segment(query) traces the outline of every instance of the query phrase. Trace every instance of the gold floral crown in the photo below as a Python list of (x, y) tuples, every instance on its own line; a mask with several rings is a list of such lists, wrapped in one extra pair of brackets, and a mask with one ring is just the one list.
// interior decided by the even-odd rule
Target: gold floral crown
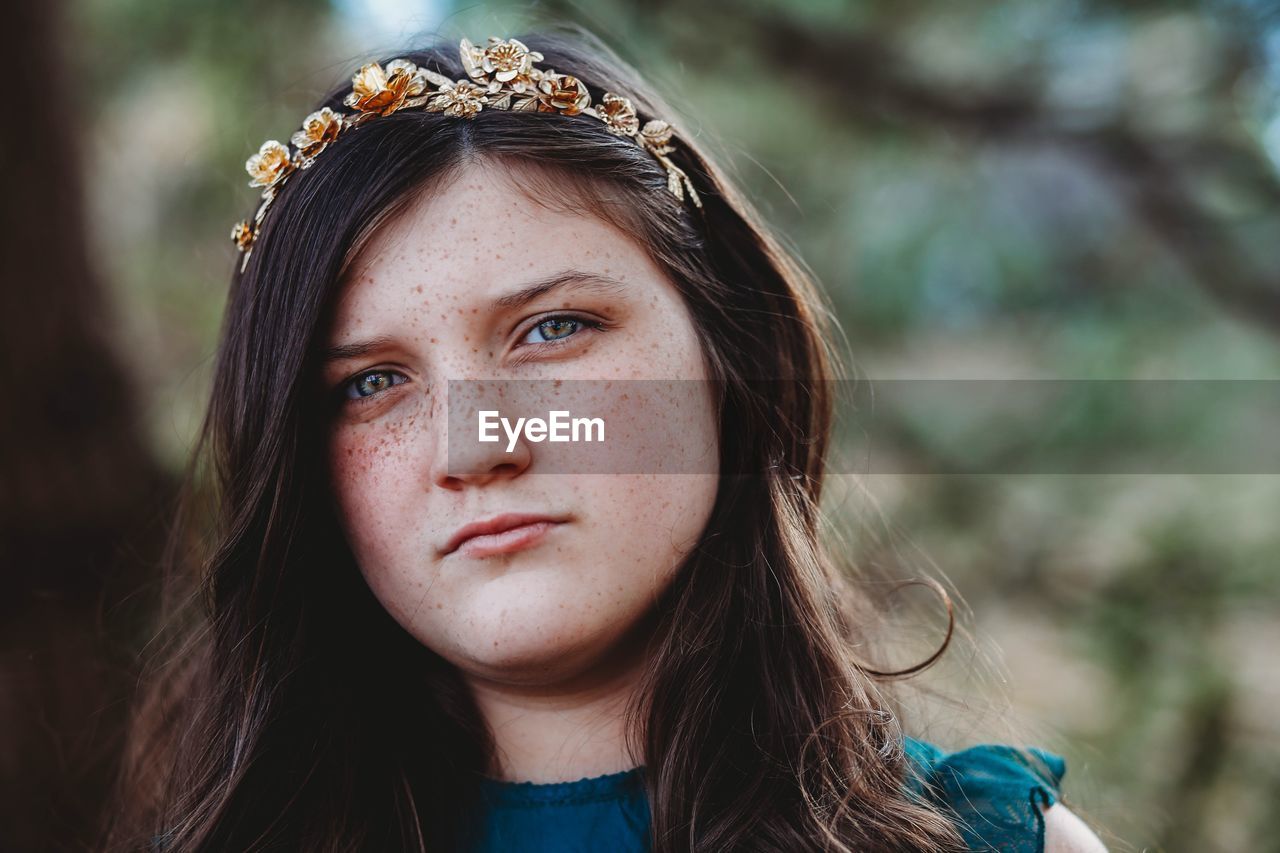
[(352, 90), (342, 102), (356, 112), (344, 114), (325, 107), (308, 115), (291, 138), (294, 150), (276, 140), (268, 140), (245, 162), (251, 187), (263, 187), (262, 202), (252, 220), (243, 220), (234, 225), (230, 237), (243, 255), (240, 268), (243, 273), (267, 209), (291, 174), (308, 168), (337, 136), (378, 116), (386, 116), (402, 109), (424, 107), (428, 111), (471, 119), (484, 107), (589, 116), (601, 120), (609, 132), (632, 139), (668, 171), (668, 190), (683, 201), (686, 188), (690, 199), (699, 209), (703, 204), (685, 172), (669, 160), (673, 130), (667, 122), (655, 119), (641, 125), (630, 99), (607, 91), (595, 107), (584, 83), (574, 76), (534, 67), (544, 57), (519, 41), (490, 36), (486, 47), (477, 47), (464, 37), (460, 43), (461, 62), (470, 79), (453, 80), (404, 59), (391, 60), (384, 68), (376, 62), (363, 65), (352, 77)]

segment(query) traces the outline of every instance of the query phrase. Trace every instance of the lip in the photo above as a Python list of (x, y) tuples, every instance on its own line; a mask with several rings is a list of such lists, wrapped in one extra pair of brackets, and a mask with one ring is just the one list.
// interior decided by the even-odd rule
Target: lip
[(465, 525), (452, 535), (441, 551), (443, 557), (458, 552), (475, 557), (511, 552), (530, 547), (539, 541), (553, 528), (565, 522), (567, 518), (531, 513), (506, 513)]

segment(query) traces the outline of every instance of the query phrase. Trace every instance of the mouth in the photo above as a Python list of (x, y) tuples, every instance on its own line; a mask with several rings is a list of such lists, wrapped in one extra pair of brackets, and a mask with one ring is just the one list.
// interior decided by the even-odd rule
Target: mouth
[(457, 531), (442, 550), (442, 557), (455, 553), (471, 557), (482, 557), (513, 552), (533, 547), (541, 542), (552, 529), (566, 523), (567, 519), (535, 514), (514, 514), (510, 513), (466, 525)]

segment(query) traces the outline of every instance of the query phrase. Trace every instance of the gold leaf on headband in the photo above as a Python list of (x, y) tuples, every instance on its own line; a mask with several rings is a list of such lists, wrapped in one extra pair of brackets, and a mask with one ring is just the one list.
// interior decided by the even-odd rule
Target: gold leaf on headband
[(301, 129), (293, 134), (290, 141), (304, 157), (314, 157), (336, 138), (342, 129), (342, 115), (325, 106), (320, 110), (310, 114), (304, 119)]
[[(463, 37), (460, 41), (460, 56), (461, 62), (468, 76), (475, 80), (487, 83), (487, 74), (484, 69), (485, 49), (474, 45), (469, 39)], [(443, 82), (436, 85), (443, 85)]]
[(590, 96), (585, 85), (573, 75), (546, 72), (539, 83), (539, 111), (546, 112), (557, 111), (566, 115), (576, 115), (590, 105)]
[(669, 170), (668, 175), (668, 190), (679, 199), (683, 199), (683, 192), (679, 174), (673, 170)]
[(424, 67), (419, 69), (419, 72), (426, 78), (428, 82), (439, 88), (454, 83), (451, 79)]
[(513, 104), (509, 109), (520, 111), (539, 111), (541, 108), (541, 101), (542, 93), (538, 90), (534, 90)]
[(639, 128), (639, 121), (632, 103), (625, 97), (610, 93), (605, 93), (600, 105), (595, 108), (595, 113), (603, 122), (609, 131), (621, 136), (634, 136)]
[(376, 62), (365, 64), (352, 77), (352, 91), (344, 100), (345, 105), (367, 113), (376, 113), (383, 116), (390, 115), (400, 108), (408, 98), (421, 94), (427, 90), (427, 77), (413, 63), (403, 59), (390, 61), (385, 70)]
[(291, 172), (295, 168), (288, 148), (274, 139), (263, 143), (257, 153), (248, 158), (245, 167), (252, 179), (249, 186), (254, 187), (271, 187)]

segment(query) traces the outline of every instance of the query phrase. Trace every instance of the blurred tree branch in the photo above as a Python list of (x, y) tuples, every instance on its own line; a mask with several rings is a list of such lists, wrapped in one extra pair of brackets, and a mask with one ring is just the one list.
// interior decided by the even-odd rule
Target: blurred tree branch
[[(684, 12), (735, 26), (747, 45), (780, 76), (798, 77), (798, 85), (839, 106), (828, 111), (832, 121), (859, 126), (889, 122), (962, 133), (978, 138), (1061, 146), (1092, 162), (1131, 211), (1200, 287), (1231, 311), (1280, 333), (1280, 251), (1257, 263), (1231, 232), (1229, 225), (1207, 210), (1188, 187), (1191, 178), (1210, 169), (1227, 176), (1271, 207), (1280, 207), (1280, 181), (1256, 145), (1211, 134), (1158, 138), (1135, 129), (1122, 115), (1093, 126), (1078, 127), (1044, 104), (1035, 77), (1008, 80), (1001, 88), (984, 90), (924, 79), (878, 35), (813, 30), (782, 13), (764, 12), (749, 16), (715, 1), (686, 8)], [(670, 31), (681, 44), (675, 49), (692, 64), (715, 62), (695, 44), (700, 27), (683, 27)], [(1227, 59), (1228, 85), (1247, 64), (1239, 47)]]
[(39, 93), (0, 134), (0, 153), (6, 166), (6, 188), (0, 246), (5, 279), (0, 290), (0, 367), (10, 404), (0, 425), (0, 692), (0, 847), (23, 851), (92, 849), (104, 795), (113, 778), (134, 671), (130, 646), (140, 634), (148, 596), (140, 595), (163, 530), (160, 508), (169, 491), (169, 479), (151, 455), (133, 388), (110, 339), (109, 302), (86, 243), (78, 142), (83, 136), (65, 63), (61, 61), (62, 2), (13, 5), (5, 25), (7, 79), (21, 91)]

